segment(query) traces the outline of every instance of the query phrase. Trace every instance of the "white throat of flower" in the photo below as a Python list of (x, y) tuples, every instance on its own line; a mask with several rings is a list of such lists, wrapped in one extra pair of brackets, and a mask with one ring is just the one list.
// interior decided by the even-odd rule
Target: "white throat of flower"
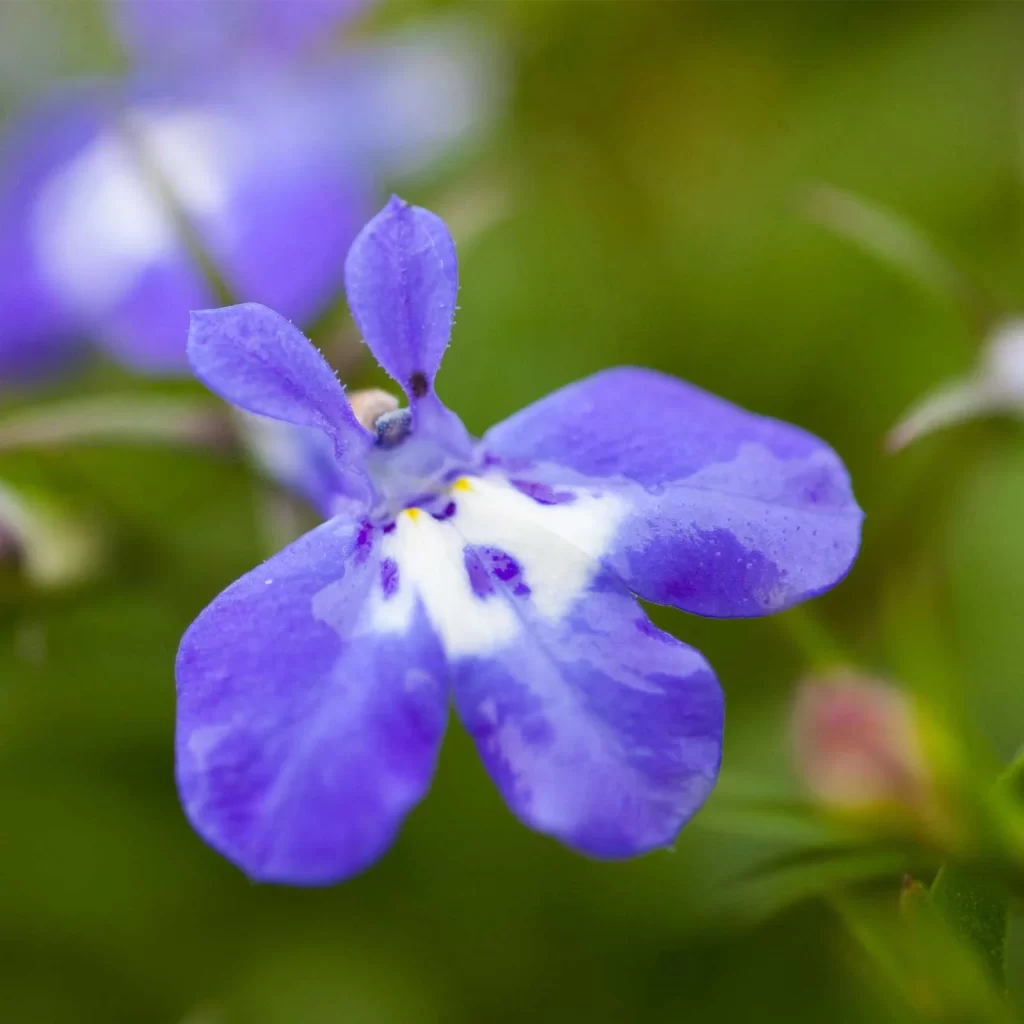
[(458, 511), (440, 522), (421, 509), (407, 509), (397, 517), (394, 531), (383, 536), (382, 557), (392, 559), (398, 568), (399, 589), (388, 597), (377, 581), (360, 629), (380, 635), (407, 631), (419, 600), (451, 658), (490, 655), (513, 641), (523, 628), (522, 617), (507, 596), (499, 592), (483, 599), (474, 592), (464, 562), (465, 547), (494, 547), (514, 558), (530, 591), (529, 600), (533, 614), (553, 623), (560, 621), (587, 590), (628, 508), (620, 497), (575, 492), (573, 502), (544, 506), (517, 490), (496, 473), (485, 477), (459, 478), (451, 489)]

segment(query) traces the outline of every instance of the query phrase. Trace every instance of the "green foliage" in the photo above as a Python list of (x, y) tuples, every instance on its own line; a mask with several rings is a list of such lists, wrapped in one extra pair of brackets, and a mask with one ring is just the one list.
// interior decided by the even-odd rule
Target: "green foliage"
[(973, 868), (946, 865), (940, 870), (931, 888), (931, 899), (952, 929), (976, 950), (999, 989), (1005, 988), (1006, 949), (1009, 926), (1009, 895), (1000, 880)]
[[(808, 809), (793, 779), (786, 729), (793, 683), (809, 667), (849, 657), (898, 677), (957, 721), (981, 778), (1024, 739), (1024, 436), (1008, 424), (930, 441), (888, 460), (881, 441), (906, 406), (941, 379), (969, 367), (977, 340), (955, 300), (938, 301), (805, 216), (807, 187), (827, 182), (900, 214), (1009, 308), (1024, 308), (1019, 95), (1024, 13), (1017, 4), (592, 4), (555, 0), (479, 4), (458, 0), (442, 6), (489, 23), (508, 48), (513, 74), (510, 107), (486, 145), (427, 179), (388, 183), (445, 215), (479, 193), (500, 197), (497, 216), (461, 243), (462, 306), (439, 388), (475, 431), (569, 380), (613, 363), (648, 363), (825, 436), (844, 455), (869, 518), (862, 558), (847, 582), (804, 618), (720, 623), (657, 610), (657, 622), (703, 650), (719, 672), (729, 704), (722, 788), (671, 852), (620, 865), (588, 862), (525, 830), (509, 817), (465, 738), (453, 724), (434, 791), (378, 867), (341, 888), (302, 892), (254, 886), (200, 842), (182, 818), (173, 786), (173, 661), (179, 635), (210, 597), (269, 553), (267, 488), (228, 450), (96, 440), (0, 451), (0, 478), (44, 495), (98, 529), (106, 558), (93, 575), (61, 590), (41, 590), (8, 572), (0, 584), (0, 1017), (15, 1024), (422, 1022), (616, 1021), (829, 1022), (1010, 1019), (988, 978), (1001, 968), (1006, 905), (984, 895), (989, 876), (946, 868), (924, 913), (897, 914), (896, 885), (904, 872), (931, 873), (941, 853), (920, 842), (828, 821)], [(0, 109), (12, 110), (48, 72), (107, 68), (116, 59), (90, 4), (69, 2), (44, 28), (64, 42), (52, 62), (1, 61)], [(131, 392), (202, 402), (198, 387), (137, 382), (96, 366), (58, 391), (61, 399)], [(337, 359), (354, 385), (376, 380), (341, 334)], [(407, 6), (396, 3), (368, 23), (406, 20)], [(1011, 959), (1005, 977), (1013, 994), (1022, 964)], [(48, 398), (11, 399), (6, 412)]]

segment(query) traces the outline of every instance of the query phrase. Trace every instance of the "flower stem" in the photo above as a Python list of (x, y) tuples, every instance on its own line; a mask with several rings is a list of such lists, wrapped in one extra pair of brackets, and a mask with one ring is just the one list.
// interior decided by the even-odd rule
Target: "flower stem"
[(774, 617), (774, 621), (782, 630), (792, 645), (806, 660), (810, 669), (817, 671), (850, 664), (856, 661), (847, 652), (841, 639), (805, 605), (800, 605)]

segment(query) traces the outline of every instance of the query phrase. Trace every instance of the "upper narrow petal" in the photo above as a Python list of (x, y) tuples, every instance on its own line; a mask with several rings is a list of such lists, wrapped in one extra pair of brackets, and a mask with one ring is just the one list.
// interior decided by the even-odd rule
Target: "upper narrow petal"
[(458, 284), (455, 246), (442, 220), (432, 213), (392, 197), (383, 210), (369, 222), (352, 244), (345, 266), (346, 291), (350, 308), (363, 337), (382, 367), (400, 384), (413, 404), (433, 392), (434, 379), (450, 337)]
[(796, 427), (751, 413), (691, 385), (653, 371), (619, 367), (574, 383), (530, 406), (490, 430), (481, 444), (489, 457), (505, 462), (523, 477), (523, 485), (549, 486), (587, 480), (624, 501), (630, 510), (602, 556), (639, 597), (708, 616), (745, 616), (772, 613), (827, 590), (846, 575), (858, 551), (862, 518), (841, 460), (823, 441)]
[(359, 424), (345, 398), (342, 386), (324, 358), (295, 326), (273, 311), (255, 302), (192, 313), (188, 342), (188, 356), (194, 372), (212, 391), (244, 410), (300, 426), (319, 428), (333, 440), (337, 457), (358, 475), (360, 461), (373, 439)]
[(201, 836), (257, 880), (323, 885), (364, 869), (390, 845), (405, 815), (425, 793), (433, 773), (446, 716), (446, 669), (439, 643), (420, 612), (411, 616), (402, 631), (390, 631), (384, 641), (366, 622), (366, 610), (396, 582), (383, 573), (374, 530), (367, 524), (333, 519), (228, 587), (199, 617), (184, 636), (177, 659), (178, 710), (177, 777), (185, 811)]

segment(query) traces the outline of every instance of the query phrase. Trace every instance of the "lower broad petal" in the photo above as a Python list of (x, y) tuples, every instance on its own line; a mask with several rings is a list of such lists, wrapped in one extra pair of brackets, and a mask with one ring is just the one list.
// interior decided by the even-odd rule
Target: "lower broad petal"
[[(654, 627), (621, 582), (561, 534), (570, 521), (557, 515), (517, 516), (522, 498), (476, 480), (451, 522), (466, 541), (466, 571), (481, 607), (511, 608), (511, 626), (498, 632), (502, 640), (491, 647), (460, 642), (461, 634), (436, 614), (448, 646), (457, 709), (508, 804), (526, 824), (594, 857), (627, 857), (670, 844), (710, 793), (719, 771), (724, 713), (722, 694), (712, 670), (700, 654)], [(476, 619), (485, 626), (489, 619), (478, 612)], [(513, 512), (504, 520), (502, 507)]]
[(487, 457), (508, 467), (527, 487), (578, 487), (616, 496), (626, 511), (613, 537), (598, 554), (641, 598), (710, 617), (753, 616), (777, 612), (831, 588), (845, 576), (858, 552), (862, 518), (841, 460), (824, 442), (797, 427), (751, 413), (687, 383), (650, 370), (625, 367), (605, 371), (549, 395), (489, 430), (482, 444)]
[(314, 530), (227, 589), (199, 617), (183, 638), (177, 661), (178, 708), (177, 777), (185, 811), (201, 836), (255, 879), (296, 884), (326, 884), (363, 870), (388, 848), (408, 811), (423, 797), (432, 777), (446, 718), (444, 657), (434, 633), (418, 609), (404, 630), (381, 639), (365, 622), (366, 607), (383, 597), (381, 563), (373, 529), (364, 523), (333, 520)]

